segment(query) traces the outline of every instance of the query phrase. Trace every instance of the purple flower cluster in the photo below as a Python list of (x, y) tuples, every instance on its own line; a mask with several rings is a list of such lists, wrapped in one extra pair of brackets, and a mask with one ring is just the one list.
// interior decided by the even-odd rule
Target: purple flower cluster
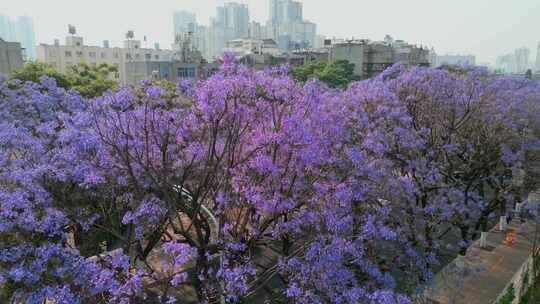
[(455, 71), (394, 66), (376, 78), (355, 83), (345, 90), (334, 90), (313, 79), (301, 85), (289, 77), (287, 67), (258, 72), (237, 64), (227, 55), (218, 74), (196, 84), (179, 83), (174, 94), (147, 80), (138, 88), (124, 87), (89, 101), (57, 87), (53, 80), (45, 78), (39, 83), (13, 83), (0, 79), (0, 299), (39, 304), (47, 299), (59, 303), (138, 303), (151, 300), (173, 303), (189, 295), (202, 304), (220, 297), (229, 303), (248, 302), (273, 288), (269, 284), (283, 286), (279, 295), (297, 303), (410, 303), (408, 290), (416, 290), (431, 279), (441, 254), (456, 246), (461, 253), (496, 214), (503, 214), (516, 199), (514, 194), (530, 190), (515, 181), (514, 174), (525, 167), (528, 153), (539, 149), (540, 118), (532, 113), (540, 113), (540, 85), (523, 79), (499, 77), (478, 69)]

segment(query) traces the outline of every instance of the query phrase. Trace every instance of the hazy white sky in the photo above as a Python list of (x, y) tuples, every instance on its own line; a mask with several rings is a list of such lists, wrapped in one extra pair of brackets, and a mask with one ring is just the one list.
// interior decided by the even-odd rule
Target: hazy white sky
[[(305, 18), (318, 24), (319, 33), (327, 36), (365, 38), (381, 40), (385, 34), (411, 42), (435, 47), (438, 53), (471, 53), (477, 55), (479, 61), (493, 61), (497, 56), (523, 46), (531, 47), (533, 59), (536, 54), (536, 46), (540, 39), (540, 0), (303, 0)], [(209, 17), (214, 15), (216, 5), (223, 4), (224, 0), (0, 0), (0, 14), (13, 16), (25, 14), (34, 17), (37, 42), (52, 43), (55, 38), (63, 39), (66, 34), (68, 23), (76, 25), (79, 33), (91, 44), (99, 44), (106, 38), (114, 45), (120, 44), (127, 30), (133, 29), (137, 38), (147, 35), (150, 47), (156, 41), (168, 48), (173, 40), (172, 11), (182, 9), (190, 10), (196, 13), (199, 23), (207, 24)], [(249, 4), (252, 18), (262, 22), (268, 18), (268, 0), (237, 0)]]

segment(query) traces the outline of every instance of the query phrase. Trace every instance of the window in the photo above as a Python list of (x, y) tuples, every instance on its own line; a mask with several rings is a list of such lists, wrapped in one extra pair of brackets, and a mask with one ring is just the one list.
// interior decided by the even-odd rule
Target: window
[(65, 51), (65, 57), (72, 57), (72, 52), (70, 51)]
[(159, 60), (159, 55), (156, 55), (154, 56), (156, 60)]
[(77, 57), (83, 57), (83, 52), (81, 51), (77, 51), (76, 53)]
[(178, 71), (178, 77), (181, 78), (195, 78), (195, 68), (179, 68)]
[(151, 54), (147, 54), (149, 53), (145, 54), (145, 59), (147, 60), (151, 60), (152, 58)]
[(140, 54), (137, 53), (135, 56), (136, 59), (139, 59), (140, 58)]
[(107, 58), (106, 53), (102, 52), (101, 54), (101, 58), (106, 58), (106, 56)]
[(96, 52), (89, 52), (89, 57), (92, 58), (96, 58)]
[(132, 59), (132, 55), (130, 53), (126, 53), (126, 59), (131, 60)]

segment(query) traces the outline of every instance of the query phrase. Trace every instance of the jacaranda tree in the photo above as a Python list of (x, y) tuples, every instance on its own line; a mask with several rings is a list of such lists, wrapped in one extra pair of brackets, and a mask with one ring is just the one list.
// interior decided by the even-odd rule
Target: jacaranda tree
[(0, 300), (28, 303), (147, 303), (254, 303), (263, 296), (274, 302), (305, 303), (409, 303), (414, 290), (430, 280), (443, 252), (464, 250), (477, 233), (487, 228), (491, 219), (511, 208), (517, 194), (530, 190), (511, 181), (538, 146), (534, 130), (539, 118), (531, 113), (540, 103), (540, 86), (524, 79), (494, 77), (481, 70), (451, 71), (395, 66), (376, 78), (354, 84), (340, 92), (319, 81), (295, 82), (284, 67), (257, 73), (226, 58), (219, 72), (198, 84), (181, 83), (175, 88), (145, 81), (137, 89), (126, 86), (90, 100), (56, 86), (54, 79), (44, 77), (37, 83), (0, 80), (0, 84)]

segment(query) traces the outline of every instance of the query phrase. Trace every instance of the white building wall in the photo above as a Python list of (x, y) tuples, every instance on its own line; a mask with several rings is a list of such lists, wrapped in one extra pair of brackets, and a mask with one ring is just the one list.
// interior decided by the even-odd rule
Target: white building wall
[(103, 63), (118, 66), (119, 74), (117, 78), (121, 84), (126, 84), (126, 70), (125, 65), (127, 62), (144, 61), (164, 61), (171, 60), (173, 53), (171, 50), (159, 50), (136, 47), (141, 45), (139, 41), (138, 45), (135, 40), (127, 43), (134, 48), (120, 48), (118, 47), (108, 48), (93, 46), (69, 44), (75, 40), (71, 37), (67, 42), (68, 45), (48, 45), (42, 44), (37, 47), (37, 60), (50, 64), (60, 71), (64, 73), (72, 66), (81, 63), (86, 63), (93, 67)]

